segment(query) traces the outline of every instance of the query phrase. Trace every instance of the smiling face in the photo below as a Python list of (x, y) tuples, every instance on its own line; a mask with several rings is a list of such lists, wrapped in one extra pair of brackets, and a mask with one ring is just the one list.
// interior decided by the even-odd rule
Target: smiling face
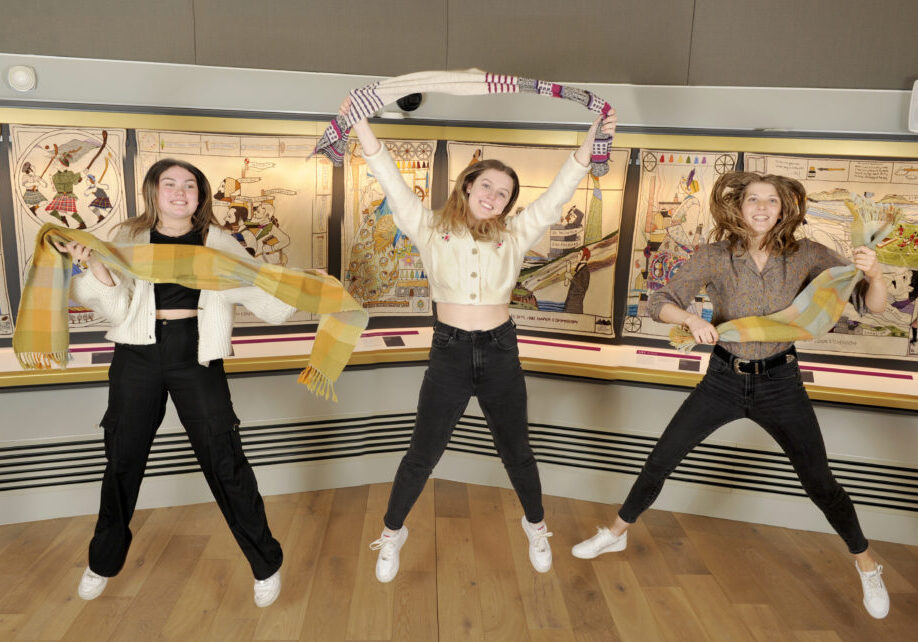
[(196, 178), (191, 172), (179, 166), (175, 165), (168, 168), (160, 175), (157, 188), (157, 207), (161, 224), (167, 227), (190, 225), (193, 216), (198, 207), (199, 197), (199, 190)]
[[(751, 240), (759, 242), (772, 230), (781, 218), (782, 203), (776, 188), (772, 184), (763, 182), (753, 182), (748, 185), (743, 195), (741, 206), (742, 219), (751, 234)], [(758, 243), (753, 243), (753, 247), (758, 247)]]
[(466, 190), (470, 210), (473, 217), (478, 220), (488, 220), (501, 215), (507, 207), (513, 194), (514, 188), (514, 182), (508, 174), (495, 169), (487, 169), (480, 173)]

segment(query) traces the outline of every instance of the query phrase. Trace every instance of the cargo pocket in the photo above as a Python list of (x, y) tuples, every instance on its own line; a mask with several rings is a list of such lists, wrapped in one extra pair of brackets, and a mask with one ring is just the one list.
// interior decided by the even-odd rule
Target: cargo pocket
[(234, 478), (239, 465), (247, 465), (239, 433), (239, 421), (234, 413), (225, 413), (207, 420), (207, 430), (211, 463), (211, 468), (218, 479), (227, 480)]

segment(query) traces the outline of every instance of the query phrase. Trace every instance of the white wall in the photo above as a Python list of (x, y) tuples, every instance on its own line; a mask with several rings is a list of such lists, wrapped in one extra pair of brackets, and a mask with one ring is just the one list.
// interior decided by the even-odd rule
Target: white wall
[[(294, 373), (231, 377), (230, 382), (236, 412), (245, 425), (413, 412), (425, 366), (414, 366), (347, 370), (337, 384), (339, 404), (316, 399), (297, 383)], [(530, 423), (657, 437), (685, 397), (688, 391), (538, 376), (528, 376)], [(99, 438), (101, 433), (95, 425), (105, 411), (107, 386), (6, 390), (2, 394), (4, 431), (0, 446)], [(918, 468), (918, 421), (914, 415), (816, 404), (830, 458)], [(668, 481), (655, 508), (828, 532), (828, 525), (820, 511), (806, 499), (763, 492), (723, 489), (686, 482)], [(260, 486), (265, 495), (391, 481), (401, 455), (385, 454), (321, 461), (256, 467)], [(96, 512), (98, 504), (98, 483), (0, 492), (0, 524)], [(544, 463), (540, 465), (544, 493), (618, 504), (622, 501), (635, 477), (631, 474), (588, 470)], [(211, 497), (200, 473), (145, 479), (139, 507), (166, 506), (210, 501)], [(439, 478), (510, 487), (498, 458), (448, 452), (434, 473)], [(918, 514), (859, 505), (858, 510), (867, 538), (918, 544)], [(777, 446), (764, 431), (744, 419), (721, 428), (706, 443), (778, 452)], [(171, 407), (160, 432), (182, 430)], [(474, 400), (466, 414), (482, 416)]]
[[(0, 101), (23, 101), (37, 105), (56, 103), (265, 112), (310, 115), (334, 114), (347, 91), (377, 79), (369, 76), (211, 67), (191, 65), (34, 56), (0, 53), (0, 69), (5, 80), (7, 68), (20, 63), (34, 67), (38, 75), (38, 88), (25, 94), (13, 91), (6, 82), (0, 83)], [(622, 125), (648, 127), (858, 133), (899, 135), (908, 133), (907, 125), (910, 91), (786, 88), (653, 86), (619, 84), (582, 84), (615, 105)], [(590, 115), (583, 108), (568, 101), (529, 96), (472, 97), (457, 98), (430, 94), (413, 118), (424, 120), (554, 124), (586, 123)]]

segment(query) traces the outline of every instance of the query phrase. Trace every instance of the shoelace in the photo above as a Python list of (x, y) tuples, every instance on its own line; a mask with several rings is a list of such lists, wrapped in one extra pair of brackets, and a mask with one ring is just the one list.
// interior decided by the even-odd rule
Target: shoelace
[(542, 533), (537, 531), (532, 535), (531, 541), (536, 550), (540, 552), (544, 552), (548, 548), (548, 544), (547, 539), (554, 534), (551, 532), (546, 532)]
[(382, 559), (387, 560), (391, 557), (394, 547), (394, 537), (381, 537), (370, 544), (370, 550), (381, 550), (380, 555)]
[(881, 591), (884, 587), (881, 577), (883, 567), (882, 565), (878, 565), (875, 571), (864, 574), (863, 578), (866, 586), (869, 590), (876, 591)]

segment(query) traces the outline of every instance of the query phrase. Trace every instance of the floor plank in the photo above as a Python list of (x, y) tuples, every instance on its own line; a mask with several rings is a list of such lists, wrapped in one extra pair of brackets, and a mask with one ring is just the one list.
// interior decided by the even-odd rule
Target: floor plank
[(0, 640), (213, 640), (465, 640), (555, 642), (570, 640), (693, 640), (816, 641), (907, 640), (918, 630), (918, 547), (872, 541), (872, 551), (883, 566), (892, 601), (889, 617), (878, 622), (866, 614), (851, 557), (838, 536), (660, 511), (648, 511), (629, 532), (628, 549), (587, 561), (571, 557), (570, 547), (614, 520), (618, 506), (553, 497), (544, 498), (553, 556), (553, 570), (543, 575), (531, 568), (526, 537), (519, 523), (523, 512), (513, 490), (433, 480), (424, 490), (406, 521), (410, 534), (401, 555), (400, 573), (386, 586), (375, 580), (376, 553), (367, 547), (380, 533), (391, 484), (378, 484), (265, 498), (269, 524), (284, 548), (283, 589), (277, 603), (263, 610), (252, 603), (252, 572), (214, 503), (139, 511), (132, 524), (134, 540), (122, 573), (110, 580), (102, 597), (86, 603), (75, 596), (96, 516), (0, 526)]

